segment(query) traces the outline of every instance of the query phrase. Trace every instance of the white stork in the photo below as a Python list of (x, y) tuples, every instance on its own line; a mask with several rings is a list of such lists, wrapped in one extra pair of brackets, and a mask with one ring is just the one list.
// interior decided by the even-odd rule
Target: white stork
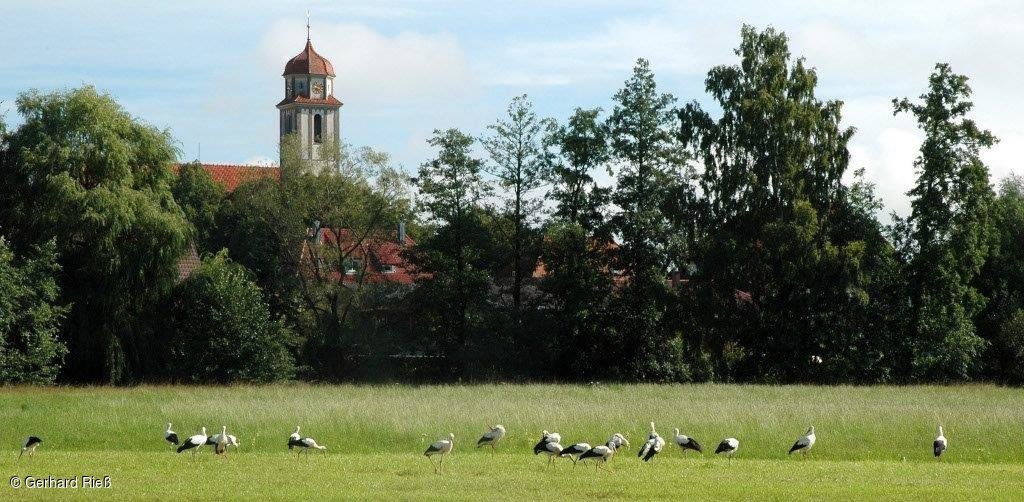
[(605, 444), (607, 446), (613, 446), (617, 449), (622, 448), (627, 448), (631, 445), (626, 438), (620, 433), (614, 433), (608, 440)]
[(616, 447), (613, 445), (599, 445), (580, 455), (578, 459), (582, 461), (589, 458), (593, 458), (597, 460), (596, 467), (607, 469), (603, 467), (614, 455), (616, 451)]
[(296, 447), (301, 447), (300, 426), (296, 426), (295, 430), (289, 437), (287, 445), (289, 450), (291, 450)]
[(558, 452), (554, 454), (556, 455), (561, 452), (562, 448), (560, 444), (561, 438), (560, 434), (556, 432), (551, 434), (548, 430), (543, 430), (541, 439), (538, 442), (533, 449), (535, 455), (544, 452), (548, 451), (546, 445), (550, 443), (558, 444)]
[(178, 447), (176, 451), (180, 453), (187, 450), (192, 450), (192, 455), (193, 461), (200, 447), (206, 444), (208, 439), (206, 428), (202, 426), (201, 433), (191, 436)]
[(165, 440), (172, 444), (173, 446), (177, 446), (179, 443), (179, 439), (176, 433), (172, 429), (172, 424), (168, 423), (166, 429), (164, 433)]
[(29, 436), (24, 440), (23, 445), (19, 454), (18, 460), (20, 460), (21, 456), (27, 451), (32, 458), (37, 447), (42, 443), (42, 439), (36, 436)]
[(638, 452), (638, 457), (643, 459), (646, 462), (650, 460), (663, 449), (665, 442), (657, 433), (653, 422), (650, 422), (650, 432), (647, 440)]
[(490, 445), (494, 449), (504, 436), (506, 431), (503, 425), (497, 424), (499, 425), (490, 426), (489, 428), (478, 441), (477, 448), (479, 448), (485, 445)]
[(546, 442), (542, 441), (534, 447), (534, 453), (535, 455), (543, 453), (549, 456), (548, 463), (550, 466), (556, 457), (560, 456), (563, 450), (563, 448), (559, 442)]
[(739, 441), (735, 438), (731, 437), (725, 439), (720, 443), (716, 449), (715, 454), (726, 454), (731, 462), (732, 455), (738, 450), (739, 446)]
[(814, 445), (816, 441), (815, 426), (811, 426), (805, 435), (797, 439), (789, 451), (789, 455), (795, 452), (801, 452), (805, 455)]
[(682, 450), (684, 453), (688, 448), (699, 453), (702, 452), (702, 447), (694, 438), (681, 434), (679, 429), (676, 427), (674, 438), (676, 443)]
[(304, 451), (308, 454), (310, 449), (316, 449), (322, 451), (326, 455), (327, 446), (318, 444), (313, 437), (306, 437), (299, 440), (299, 447), (301, 448), (300, 452)]
[(424, 453), (424, 456), (428, 458), (433, 466), (432, 456), (439, 455), (439, 462), (434, 467), (435, 473), (440, 473), (440, 468), (444, 457), (452, 451), (454, 443), (454, 434), (449, 432), (447, 439), (440, 439), (431, 444)]
[(216, 454), (222, 454), (226, 452), (227, 448), (231, 446), (238, 447), (240, 444), (235, 436), (226, 433), (226, 426), (222, 426), (222, 432), (211, 437), (210, 440), (214, 446)]
[(943, 427), (940, 425), (938, 428), (938, 434), (933, 443), (933, 452), (935, 457), (939, 458), (947, 448), (948, 444), (946, 437), (944, 436)]
[(581, 456), (581, 455), (591, 450), (591, 445), (585, 442), (581, 442), (569, 446), (562, 449), (558, 456), (561, 457), (568, 457), (573, 461), (574, 467)]

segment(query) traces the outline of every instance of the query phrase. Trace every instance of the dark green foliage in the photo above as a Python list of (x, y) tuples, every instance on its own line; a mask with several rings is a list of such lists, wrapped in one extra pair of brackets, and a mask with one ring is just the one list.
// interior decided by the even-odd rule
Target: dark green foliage
[(181, 208), (187, 220), (191, 223), (194, 230), (193, 237), (199, 253), (214, 252), (220, 249), (216, 247), (221, 240), (217, 230), (216, 219), (225, 194), (223, 187), (215, 182), (207, 171), (197, 161), (181, 165), (177, 176), (172, 187), (172, 192), (175, 200)]
[(987, 167), (980, 160), (980, 150), (994, 144), (997, 139), (966, 116), (974, 106), (969, 100), (971, 92), (965, 76), (954, 74), (947, 64), (938, 64), (930, 78), (928, 91), (915, 103), (907, 99), (894, 100), (895, 113), (910, 112), (926, 135), (920, 155), (915, 161), (918, 176), (916, 185), (908, 194), (912, 199), (912, 212), (906, 223), (911, 247), (907, 275), (911, 307), (911, 324), (914, 376), (925, 379), (964, 379), (976, 374), (986, 343), (977, 333), (972, 319), (984, 307), (986, 299), (974, 286), (993, 244), (992, 215), (993, 192), (989, 184)]
[(491, 189), (481, 178), (483, 162), (471, 154), (472, 138), (454, 129), (435, 132), (428, 144), (438, 149), (437, 157), (420, 166), (418, 180), (421, 209), (436, 226), (436, 232), (421, 241), (411, 258), (426, 275), (417, 293), (422, 311), (423, 328), (429, 335), (433, 344), (450, 357), (465, 361), (470, 359), (477, 342), (472, 335), (480, 333), (487, 313), (490, 279), (486, 263), (481, 262), (482, 251), (480, 243), (487, 234), (480, 201)]
[(595, 239), (589, 231), (577, 223), (557, 222), (546, 231), (543, 252), (543, 265), (547, 273), (541, 282), (541, 287), (548, 297), (546, 301), (549, 327), (554, 330), (554, 343), (550, 350), (556, 376), (562, 379), (589, 381), (620, 377), (622, 345), (616, 331), (617, 324), (609, 317), (609, 306), (613, 291), (613, 278), (607, 267), (609, 248), (604, 241)]
[[(679, 263), (693, 263), (692, 287), (682, 295), (710, 289), (685, 302), (697, 311), (688, 323), (700, 332), (703, 325), (712, 327), (694, 342), (721, 358), (716, 373), (767, 381), (788, 381), (820, 378), (819, 370), (806, 362), (819, 355), (830, 365), (847, 366), (845, 359), (873, 334), (859, 332), (863, 307), (868, 303), (863, 265), (866, 248), (864, 239), (877, 237), (878, 230), (856, 220), (873, 219), (872, 208), (856, 208), (840, 181), (848, 166), (846, 144), (854, 131), (840, 126), (841, 102), (819, 100), (814, 93), (818, 76), (799, 59), (791, 62), (786, 36), (770, 28), (760, 33), (746, 25), (737, 51), (741, 64), (712, 68), (705, 85), (723, 111), (720, 119), (713, 119), (694, 102), (681, 109), (681, 136), (705, 167), (699, 180), (702, 197), (697, 203), (681, 203), (695, 221), (692, 254), (680, 258)], [(849, 221), (839, 222), (836, 216), (845, 216)], [(876, 245), (871, 252), (885, 252)]]
[(126, 113), (111, 97), (88, 87), (45, 94), (33, 91), (22, 94), (16, 104), (25, 121), (9, 135), (0, 176), (0, 224), (17, 250), (54, 240), (58, 257), (61, 303), (72, 305), (61, 334), (70, 349), (62, 375), (72, 381), (125, 382), (147, 365), (150, 353), (149, 320), (144, 313), (173, 285), (177, 277), (176, 262), (187, 244), (188, 226), (169, 189), (173, 175), (169, 166), (176, 156), (168, 133), (143, 124)]
[(605, 166), (609, 160), (607, 128), (597, 119), (601, 110), (577, 108), (564, 127), (549, 120), (544, 142), (550, 167), (548, 174), (552, 184), (549, 196), (556, 204), (553, 217), (591, 229), (600, 229), (604, 222), (603, 211), (609, 200), (610, 190), (597, 184), (592, 176), (594, 171)]
[(1024, 365), (1019, 344), (1015, 349), (1011, 344), (1021, 340), (998, 335), (1008, 326), (1014, 326), (1013, 318), (1024, 308), (1024, 176), (1011, 176), (1001, 182), (999, 193), (994, 202), (993, 227), (996, 234), (996, 242), (982, 271), (980, 279), (980, 290), (989, 300), (985, 308), (977, 318), (978, 335), (992, 342), (989, 360), (997, 364), (988, 367), (988, 376), (1018, 383), (1024, 382), (1020, 368)]
[(675, 139), (677, 121), (673, 105), (676, 99), (669, 94), (659, 93), (648, 62), (640, 58), (634, 68), (633, 75), (615, 96), (615, 105), (607, 121), (611, 157), (618, 161), (616, 186), (610, 198), (619, 209), (610, 219), (611, 227), (623, 240), (616, 253), (616, 268), (623, 270), (625, 281), (613, 309), (624, 343), (623, 363), (630, 378), (658, 381), (680, 381), (686, 379), (685, 370), (663, 355), (669, 341), (662, 318), (669, 295), (665, 283), (668, 264), (665, 251), (673, 238), (669, 221), (663, 211), (670, 187), (675, 183), (675, 171), (684, 159), (682, 150)]
[(170, 356), (168, 363), (169, 378), (180, 382), (263, 383), (289, 379), (295, 375), (295, 364), (292, 352), (296, 343), (295, 335), (282, 319), (272, 315), (258, 287), (250, 278), (245, 268), (231, 262), (224, 252), (205, 258), (200, 268), (174, 289), (165, 333)]
[(31, 249), (28, 256), (15, 256), (7, 242), (0, 236), (0, 384), (53, 384), (67, 352), (66, 346), (58, 339), (58, 330), (68, 308), (57, 305), (58, 289), (54, 278), (59, 269), (55, 257), (55, 246), (52, 242)]
[(542, 150), (542, 139), (543, 123), (536, 117), (532, 104), (525, 95), (514, 97), (507, 109), (507, 116), (499, 119), (489, 127), (491, 135), (480, 140), (490, 157), (489, 172), (497, 178), (504, 205), (504, 212), (512, 225), (507, 239), (509, 251), (508, 268), (512, 279), (511, 290), (513, 319), (517, 325), (522, 322), (524, 276), (530, 275), (534, 262), (527, 259), (528, 251), (538, 247), (538, 234), (532, 230), (538, 221), (537, 214), (542, 205), (533, 192), (539, 188), (546, 176), (547, 163)]

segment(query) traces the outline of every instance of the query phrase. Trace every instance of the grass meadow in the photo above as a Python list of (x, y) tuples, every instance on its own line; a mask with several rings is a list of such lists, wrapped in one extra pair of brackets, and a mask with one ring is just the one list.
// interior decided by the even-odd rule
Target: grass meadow
[[(1024, 500), (1024, 390), (989, 386), (842, 387), (710, 385), (597, 385), (337, 386), (69, 388), (0, 387), (0, 442), (9, 452), (0, 456), (0, 499), (193, 498), (240, 499), (548, 499), (583, 498), (636, 499), (703, 498), (750, 499), (923, 499)], [(579, 441), (601, 443), (616, 431), (628, 436), (633, 446), (615, 455), (607, 472), (561, 460), (550, 467), (530, 450), (544, 429), (560, 432), (566, 445)], [(243, 445), (221, 458), (205, 447), (194, 463), (188, 453), (175, 454), (161, 436), (168, 421), (183, 439), (205, 425), (212, 434), (225, 424)], [(110, 476), (111, 489), (11, 488), (10, 477), (85, 476)], [(450, 432), (456, 434), (456, 447), (438, 476), (421, 453), (429, 443)], [(297, 457), (284, 446), (295, 425), (328, 447), (327, 453)], [(647, 465), (635, 456), (652, 419), (669, 445)], [(811, 425), (817, 428), (818, 443), (807, 458), (786, 455), (791, 443)], [(475, 448), (475, 442), (489, 424), (502, 423), (509, 433), (495, 451)], [(675, 427), (703, 442), (705, 454), (683, 453), (670, 441)], [(740, 438), (740, 448), (732, 463), (711, 454), (720, 439), (730, 436)], [(15, 462), (21, 441), (29, 433), (45, 440), (34, 458)], [(931, 457), (931, 443), (941, 423), (951, 444), (940, 462)]]

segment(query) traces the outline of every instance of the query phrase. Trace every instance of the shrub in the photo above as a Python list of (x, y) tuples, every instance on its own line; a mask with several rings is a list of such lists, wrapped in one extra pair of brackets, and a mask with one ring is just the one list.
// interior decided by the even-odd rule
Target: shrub
[(54, 276), (58, 269), (53, 242), (34, 249), (31, 257), (16, 257), (4, 239), (0, 236), (0, 384), (51, 384), (56, 378), (67, 350), (56, 334), (67, 309), (56, 304), (58, 289)]
[(259, 288), (250, 278), (246, 269), (230, 261), (225, 252), (205, 258), (195, 273), (175, 288), (168, 326), (172, 331), (167, 341), (170, 346), (170, 374), (174, 380), (201, 383), (224, 383), (241, 382), (264, 383), (293, 378), (295, 373), (293, 349), (296, 344), (296, 334), (279, 318), (273, 318)]

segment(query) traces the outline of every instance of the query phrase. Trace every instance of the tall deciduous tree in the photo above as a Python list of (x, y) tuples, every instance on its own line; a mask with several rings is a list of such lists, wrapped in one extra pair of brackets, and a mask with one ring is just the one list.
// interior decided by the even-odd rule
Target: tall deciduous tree
[(170, 167), (176, 153), (168, 133), (144, 124), (129, 115), (113, 99), (89, 87), (50, 93), (28, 92), (18, 97), (17, 106), (25, 121), (9, 135), (9, 155), (5, 156), (0, 182), (4, 189), (0, 195), (0, 224), (18, 246), (55, 241), (61, 270), (60, 279), (62, 302), (73, 305), (62, 333), (70, 352), (63, 372), (68, 379), (78, 381), (124, 382), (148, 364), (149, 330), (144, 314), (149, 304), (171, 288), (177, 279), (177, 262), (187, 243), (188, 225), (171, 192), (172, 175)]
[(491, 163), (485, 168), (499, 180), (500, 187), (504, 190), (505, 207), (512, 226), (510, 235), (513, 319), (518, 326), (522, 321), (523, 278), (532, 271), (532, 264), (526, 258), (526, 250), (536, 248), (537, 233), (532, 231), (532, 227), (537, 221), (537, 212), (542, 205), (533, 192), (544, 183), (546, 165), (542, 144), (543, 123), (537, 117), (526, 95), (514, 97), (507, 109), (507, 117), (501, 118), (488, 127), (492, 134), (480, 140), (489, 154)]
[(1024, 176), (1012, 175), (1001, 181), (994, 209), (994, 225), (997, 243), (983, 269), (980, 284), (981, 291), (989, 300), (984, 310), (978, 317), (977, 324), (980, 335), (989, 339), (998, 333), (993, 342), (992, 357), (986, 359), (999, 365), (990, 369), (989, 375), (1017, 383), (1024, 382), (1024, 307)]
[(577, 108), (564, 126), (548, 121), (544, 144), (551, 167), (548, 172), (551, 183), (550, 197), (557, 204), (554, 213), (555, 217), (591, 230), (601, 227), (604, 222), (603, 208), (608, 202), (611, 191), (596, 184), (593, 175), (596, 169), (605, 167), (609, 159), (608, 135), (604, 124), (599, 121), (600, 108), (587, 109)]
[(912, 329), (914, 344), (914, 367), (916, 376), (933, 379), (951, 378), (960, 379), (971, 376), (986, 344), (977, 334), (971, 319), (984, 307), (985, 299), (974, 285), (989, 252), (993, 237), (991, 215), (993, 196), (987, 168), (980, 158), (980, 151), (996, 143), (995, 137), (967, 117), (973, 106), (967, 77), (953, 72), (948, 64), (937, 64), (929, 79), (928, 91), (916, 103), (906, 98), (893, 100), (895, 113), (908, 112), (915, 118), (926, 136), (914, 165), (918, 174), (916, 184), (909, 192), (912, 210), (908, 222), (914, 251), (909, 264), (909, 291), (912, 308)]
[(428, 300), (431, 306), (427, 321), (449, 355), (454, 357), (466, 353), (474, 327), (480, 318), (480, 305), (487, 301), (489, 278), (485, 268), (478, 262), (479, 248), (474, 245), (475, 235), (481, 231), (481, 201), (491, 190), (482, 177), (483, 162), (472, 154), (473, 138), (455, 129), (436, 130), (428, 144), (437, 149), (437, 157), (420, 166), (417, 182), (420, 192), (420, 208), (428, 222), (436, 227), (436, 232), (417, 246), (415, 260), (428, 276), (418, 293)]
[(661, 321), (667, 296), (665, 280), (668, 263), (665, 251), (672, 237), (670, 224), (663, 210), (670, 188), (678, 179), (677, 171), (683, 160), (683, 154), (675, 135), (679, 123), (674, 108), (675, 99), (671, 94), (659, 93), (649, 62), (639, 58), (634, 68), (632, 76), (614, 96), (615, 105), (607, 121), (611, 156), (616, 161), (617, 183), (611, 200), (620, 210), (611, 217), (611, 225), (622, 240), (618, 253), (618, 264), (628, 281), (623, 290), (619, 314), (628, 356), (626, 360), (632, 376), (640, 379), (667, 380), (684, 378), (673, 354), (667, 352), (668, 340)]
[(745, 25), (737, 55), (742, 61), (736, 65), (714, 67), (707, 76), (706, 87), (723, 111), (721, 117), (715, 120), (696, 103), (687, 104), (680, 112), (682, 124), (680, 139), (690, 145), (704, 169), (700, 181), (702, 211), (697, 211), (702, 247), (695, 256), (695, 287), (706, 288), (705, 303), (697, 306), (698, 320), (693, 324), (707, 326), (708, 335), (700, 342), (714, 352), (730, 352), (739, 359), (738, 374), (743, 378), (786, 380), (809, 378), (807, 360), (816, 355), (829, 357), (844, 345), (826, 332), (838, 321), (842, 307), (851, 312), (865, 301), (860, 274), (863, 246), (860, 235), (837, 236), (832, 217), (844, 203), (841, 179), (848, 165), (847, 143), (854, 130), (840, 126), (842, 102), (820, 100), (814, 95), (818, 76), (799, 59), (791, 63), (787, 36), (770, 28), (762, 32)]

